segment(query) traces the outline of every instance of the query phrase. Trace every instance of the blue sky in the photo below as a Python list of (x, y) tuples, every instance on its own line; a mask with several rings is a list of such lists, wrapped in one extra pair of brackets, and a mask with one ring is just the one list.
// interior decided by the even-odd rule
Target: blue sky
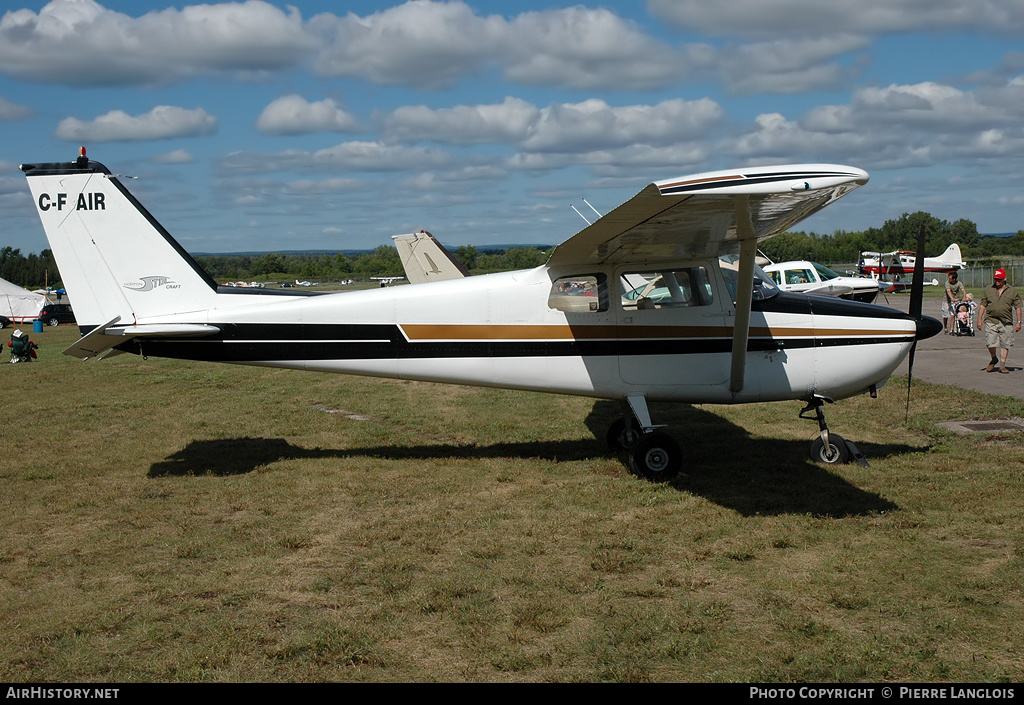
[(145, 0), (14, 2), (0, 21), (0, 245), (37, 253), (47, 246), (19, 163), (73, 160), (80, 145), (115, 172), (137, 177), (128, 186), (187, 250), (197, 252), (363, 249), (390, 243), (390, 235), (426, 229), (448, 246), (561, 242), (585, 225), (570, 205), (609, 210), (655, 180), (734, 166), (828, 162), (861, 167), (873, 176), (867, 186), (797, 227), (809, 231), (861, 230), (921, 209), (945, 220), (971, 219), (983, 234), (1024, 230), (1024, 0), (728, 0), (670, 0), (582, 2), (315, 1), (184, 4)]

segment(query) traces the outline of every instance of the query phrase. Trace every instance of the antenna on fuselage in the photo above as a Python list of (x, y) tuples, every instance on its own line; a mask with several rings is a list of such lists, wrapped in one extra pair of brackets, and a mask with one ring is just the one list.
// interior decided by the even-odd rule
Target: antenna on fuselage
[[(587, 198), (582, 198), (583, 202), (594, 211), (594, 212), (600, 219), (603, 215), (591, 204), (585, 199)], [(575, 206), (571, 205), (573, 209), (588, 225), (592, 224), (590, 220), (579, 211)]]
[(589, 225), (591, 225), (591, 221), (586, 218), (574, 205), (570, 204), (570, 207)]

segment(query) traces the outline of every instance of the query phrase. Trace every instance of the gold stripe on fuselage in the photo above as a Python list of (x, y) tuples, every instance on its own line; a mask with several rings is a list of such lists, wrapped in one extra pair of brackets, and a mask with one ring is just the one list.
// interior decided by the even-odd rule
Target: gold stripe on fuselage
[[(657, 339), (698, 339), (733, 338), (733, 328), (724, 326), (650, 326), (625, 324), (620, 326), (608, 325), (542, 325), (520, 324), (494, 325), (470, 324), (401, 324), (401, 328), (409, 341), (414, 342), (464, 340), (503, 340), (507, 341), (574, 340)], [(873, 329), (823, 329), (784, 327), (751, 327), (749, 336), (761, 338), (855, 338), (904, 337), (915, 334), (913, 330)]]

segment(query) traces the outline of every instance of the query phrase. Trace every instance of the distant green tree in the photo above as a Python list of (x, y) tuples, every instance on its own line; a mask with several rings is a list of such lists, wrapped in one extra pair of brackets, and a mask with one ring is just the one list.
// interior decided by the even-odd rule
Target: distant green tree
[(400, 276), (405, 272), (395, 246), (381, 245), (372, 252), (359, 257), (354, 264), (354, 272), (368, 276)]
[(291, 272), (282, 255), (272, 253), (263, 255), (256, 259), (251, 270), (254, 276), (268, 275)]
[(542, 265), (546, 259), (544, 252), (535, 248), (511, 248), (504, 253), (502, 260), (503, 268), (510, 270), (515, 270), (532, 268)]
[(472, 245), (465, 245), (459, 247), (453, 256), (468, 270), (472, 270), (476, 268), (478, 255), (477, 249)]
[(335, 276), (344, 276), (353, 272), (353, 267), (351, 259), (343, 253), (338, 253), (333, 257), (332, 268)]

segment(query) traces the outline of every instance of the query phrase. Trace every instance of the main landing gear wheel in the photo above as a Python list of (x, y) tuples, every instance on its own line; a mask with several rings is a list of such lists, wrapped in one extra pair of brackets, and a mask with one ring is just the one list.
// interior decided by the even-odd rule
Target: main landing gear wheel
[(628, 426), (624, 418), (619, 418), (611, 424), (606, 434), (606, 440), (607, 444), (612, 451), (617, 453), (631, 449), (642, 435), (636, 425)]
[(629, 450), (628, 460), (631, 472), (639, 477), (656, 482), (664, 482), (672, 479), (680, 472), (682, 465), (682, 454), (678, 443), (668, 434), (657, 431), (643, 434)]
[(826, 449), (824, 442), (820, 437), (814, 440), (811, 445), (810, 452), (810, 457), (812, 461), (835, 465), (848, 463), (851, 458), (851, 453), (845, 440), (840, 436), (830, 432), (828, 448)]

